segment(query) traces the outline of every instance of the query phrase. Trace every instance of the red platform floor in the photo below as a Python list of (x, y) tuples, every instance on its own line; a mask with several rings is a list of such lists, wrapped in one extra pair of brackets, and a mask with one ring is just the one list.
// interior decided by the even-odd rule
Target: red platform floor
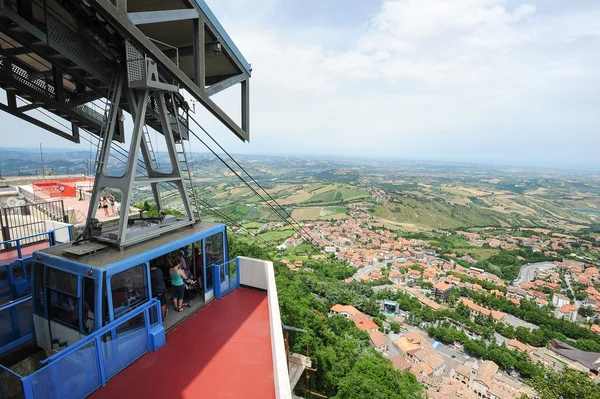
[(212, 301), (168, 334), (165, 345), (156, 352), (147, 353), (89, 397), (94, 399), (135, 398), (185, 399), (198, 398), (223, 398), (266, 399), (275, 398), (268, 302), (266, 293), (243, 288), (239, 288), (221, 299)]

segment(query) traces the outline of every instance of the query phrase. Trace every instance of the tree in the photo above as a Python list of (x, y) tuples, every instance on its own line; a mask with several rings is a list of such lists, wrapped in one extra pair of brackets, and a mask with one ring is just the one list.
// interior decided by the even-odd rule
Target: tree
[(468, 307), (462, 303), (459, 303), (456, 307), (456, 313), (466, 318), (469, 318), (470, 316), (470, 311)]
[(596, 314), (595, 313), (591, 308), (587, 307), (580, 307), (578, 310), (578, 314), (583, 317), (592, 317)]
[(400, 327), (399, 323), (395, 322), (390, 322), (390, 328), (392, 332), (396, 333), (396, 334), (400, 332)]
[(388, 360), (377, 354), (369, 354), (358, 359), (351, 371), (345, 377), (340, 380), (338, 393), (332, 399), (401, 399), (420, 398), (422, 387), (417, 381), (415, 376), (406, 372), (400, 372), (395, 369)]
[(515, 330), (515, 338), (521, 342), (525, 343), (529, 342), (529, 340), (530, 330), (527, 328), (522, 326), (518, 326)]
[(600, 399), (600, 388), (595, 384), (583, 373), (567, 368), (560, 373), (556, 373), (551, 371), (545, 374), (534, 377), (531, 381), (533, 386), (537, 392), (540, 399), (554, 399), (558, 398), (569, 399)]

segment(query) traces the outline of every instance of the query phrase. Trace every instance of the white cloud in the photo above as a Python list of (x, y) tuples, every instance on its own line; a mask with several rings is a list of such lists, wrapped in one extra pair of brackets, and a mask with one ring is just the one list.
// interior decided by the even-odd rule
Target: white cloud
[[(549, 12), (542, 2), (525, 1), (510, 9), (503, 0), (387, 0), (382, 2), (376, 14), (367, 20), (353, 47), (340, 48), (327, 41), (327, 26), (318, 27), (320, 36), (311, 32), (298, 36), (302, 26), (274, 25), (272, 20), (247, 20), (242, 17), (228, 30), (253, 66), (252, 91), (252, 144), (246, 149), (255, 152), (278, 150), (311, 152), (316, 149), (339, 153), (378, 153), (455, 159), (458, 154), (486, 153), (543, 140), (547, 144), (543, 150), (534, 145), (530, 150), (539, 158), (547, 157), (549, 162), (569, 146), (577, 146), (578, 141), (600, 143), (594, 132), (600, 124), (600, 101), (592, 94), (600, 89), (600, 74), (598, 46), (600, 5), (574, 11)], [(262, 14), (275, 15), (286, 3), (278, 2)], [(593, 154), (587, 145), (581, 152)], [(507, 163), (514, 152), (506, 152)], [(232, 8), (225, 13), (234, 19)], [(224, 103), (238, 100), (223, 97)]]

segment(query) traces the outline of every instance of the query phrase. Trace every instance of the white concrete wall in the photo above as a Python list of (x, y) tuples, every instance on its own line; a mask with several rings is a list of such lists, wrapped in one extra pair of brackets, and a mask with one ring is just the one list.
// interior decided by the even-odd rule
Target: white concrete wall
[(272, 270), (272, 263), (261, 260), (243, 257), (239, 257), (240, 261), (240, 284), (243, 285), (268, 291), (267, 280), (267, 264), (270, 264)]
[(267, 290), (269, 311), (272, 356), (274, 371), (274, 380), (276, 399), (292, 399), (292, 393), (290, 385), (282, 326), (273, 266), (272, 262), (243, 257), (239, 257), (240, 261), (240, 283), (247, 286), (265, 290)]
[(44, 223), (45, 223), (46, 231), (55, 230), (55, 234), (56, 240), (59, 243), (69, 242), (69, 232), (67, 227), (72, 225), (68, 224), (49, 220), (45, 220)]

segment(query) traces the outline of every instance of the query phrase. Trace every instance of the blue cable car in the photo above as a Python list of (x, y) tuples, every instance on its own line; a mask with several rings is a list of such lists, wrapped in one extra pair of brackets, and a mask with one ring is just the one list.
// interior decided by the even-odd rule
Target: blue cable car
[[(51, 247), (34, 252), (33, 283), (32, 289), (34, 322), (38, 346), (49, 351), (59, 351), (108, 324), (124, 316), (157, 295), (152, 292), (150, 268), (155, 267), (163, 270), (163, 276), (168, 277), (168, 257), (176, 251), (183, 250), (189, 276), (199, 284), (198, 294), (186, 301), (188, 308), (180, 312), (171, 312), (163, 321), (163, 328), (168, 331), (201, 307), (214, 296), (215, 284), (219, 284), (219, 289), (225, 289), (229, 285), (227, 233), (225, 224), (201, 222), (191, 227), (186, 227), (167, 233), (148, 241), (121, 250), (95, 242), (82, 243), (76, 246), (71, 243)], [(134, 327), (139, 320), (134, 318), (120, 328)], [(213, 265), (222, 265), (218, 276), (213, 276)]]

